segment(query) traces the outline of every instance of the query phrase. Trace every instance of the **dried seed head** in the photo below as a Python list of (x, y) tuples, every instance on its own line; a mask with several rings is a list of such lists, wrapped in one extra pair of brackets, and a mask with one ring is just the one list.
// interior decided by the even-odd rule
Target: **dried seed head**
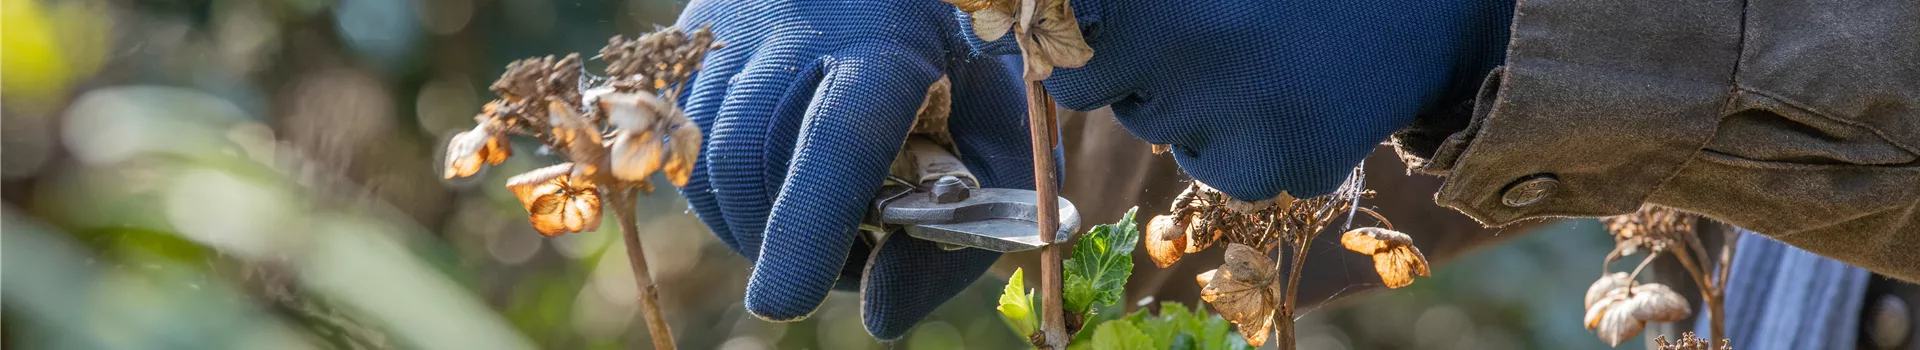
[(1186, 246), (1185, 225), (1181, 225), (1179, 218), (1169, 215), (1160, 215), (1153, 217), (1143, 234), (1143, 241), (1150, 257), (1157, 267), (1165, 268), (1178, 261), (1185, 254)]
[[(1694, 332), (1683, 332), (1680, 336), (1681, 339), (1677, 341), (1669, 341), (1664, 335), (1656, 337), (1654, 340), (1658, 350), (1714, 350), (1711, 344), (1706, 339), (1698, 337)], [(1731, 350), (1731, 345), (1727, 340), (1722, 340), (1722, 346), (1717, 349), (1721, 350)]]
[(1631, 255), (1641, 248), (1656, 252), (1663, 251), (1681, 240), (1684, 234), (1690, 234), (1694, 229), (1694, 216), (1666, 207), (1647, 205), (1634, 213), (1604, 218), (1600, 219), (1615, 237), (1620, 255)]

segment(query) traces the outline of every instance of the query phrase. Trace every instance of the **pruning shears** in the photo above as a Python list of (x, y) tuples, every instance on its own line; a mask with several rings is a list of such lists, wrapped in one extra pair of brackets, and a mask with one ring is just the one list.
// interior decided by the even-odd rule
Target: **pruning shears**
[(953, 152), (921, 134), (909, 137), (896, 164), (896, 170), (873, 200), (866, 222), (861, 227), (875, 242), (894, 232), (903, 232), (909, 236), (939, 243), (949, 249), (976, 248), (1005, 253), (1037, 249), (1052, 243), (1066, 242), (1079, 227), (1080, 217), (1074, 205), (1064, 197), (1059, 199), (1060, 224), (1054, 242), (1042, 242), (1038, 233), (1037, 191), (1006, 188), (980, 188), (979, 182)]

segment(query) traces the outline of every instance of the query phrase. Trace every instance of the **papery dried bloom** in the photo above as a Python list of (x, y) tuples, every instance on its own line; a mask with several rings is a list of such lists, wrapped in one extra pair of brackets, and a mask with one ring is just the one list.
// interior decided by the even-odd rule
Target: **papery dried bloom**
[(1599, 219), (1614, 236), (1619, 247), (1619, 255), (1631, 255), (1641, 249), (1658, 252), (1678, 243), (1682, 234), (1692, 232), (1694, 228), (1693, 216), (1673, 209), (1659, 206), (1647, 205), (1634, 213)]
[(597, 175), (600, 166), (605, 164), (607, 150), (600, 134), (598, 127), (575, 109), (558, 101), (549, 101), (549, 122), (552, 127), (548, 140), (551, 146), (565, 152), (565, 156), (574, 164), (574, 175), (589, 178)]
[(1682, 296), (1664, 285), (1656, 283), (1650, 283), (1637, 286), (1632, 288), (1633, 317), (1650, 322), (1676, 322), (1691, 316), (1691, 310), (1688, 301)]
[(1616, 272), (1605, 276), (1595, 281), (1586, 292), (1584, 300), (1584, 307), (1590, 307), (1613, 290), (1625, 288), (1634, 282), (1629, 279), (1629, 274), (1625, 272)]
[(1346, 232), (1341, 239), (1343, 246), (1350, 250), (1372, 256), (1375, 262), (1376, 271), (1381, 277), (1385, 285), (1390, 288), (1398, 288), (1411, 284), (1414, 276), (1429, 276), (1429, 266), (1423, 254), (1412, 244), (1410, 236), (1399, 232), (1376, 227), (1363, 227)]
[(698, 127), (682, 115), (678, 119), (684, 122), (670, 133), (668, 142), (671, 146), (668, 151), (668, 157), (662, 169), (665, 175), (675, 187), (685, 187), (690, 180), (692, 169), (700, 151), (701, 135)]
[(1142, 232), (1144, 244), (1151, 259), (1157, 267), (1165, 268), (1178, 261), (1185, 254), (1186, 244), (1185, 228), (1177, 217), (1169, 215), (1160, 215), (1152, 218), (1146, 230)]
[(511, 155), (511, 149), (507, 144), (506, 136), (491, 123), (482, 123), (471, 130), (458, 133), (449, 141), (444, 178), (450, 179), (475, 175), (485, 165), (499, 165)]
[[(1025, 79), (1031, 81), (1042, 80), (1049, 76), (1054, 67), (1073, 68), (1083, 66), (1093, 54), (1092, 48), (1086, 44), (1068, 0), (1036, 0), (1039, 19), (1021, 35), (1016, 35), (1016, 42), (1023, 52)], [(1011, 30), (1016, 31), (1019, 13), (1018, 0), (946, 0), (969, 14), (975, 35), (985, 41), (996, 41)]]
[(1223, 266), (1202, 275), (1211, 277), (1201, 292), (1202, 298), (1225, 318), (1238, 326), (1241, 334), (1250, 345), (1257, 347), (1264, 344), (1273, 325), (1272, 316), (1279, 304), (1280, 287), (1275, 281), (1277, 273), (1275, 263), (1260, 251), (1246, 245), (1228, 244)]
[(654, 172), (660, 169), (665, 157), (664, 127), (660, 125), (673, 111), (674, 107), (650, 93), (644, 91), (599, 93), (591, 98), (600, 111), (606, 113), (609, 123), (616, 128), (609, 145), (609, 165), (612, 175), (624, 181), (643, 181)]
[(1030, 35), (1016, 35), (1016, 42), (1027, 54), (1023, 56), (1025, 69), (1024, 78), (1031, 81), (1044, 79), (1050, 76), (1053, 67), (1075, 68), (1083, 66), (1093, 56), (1093, 49), (1085, 43), (1072, 9), (1067, 0), (1034, 0), (1040, 2), (1040, 20), (1029, 29)]
[[(1600, 339), (1614, 345), (1636, 335), (1643, 329), (1646, 322), (1677, 322), (1690, 316), (1691, 310), (1685, 298), (1664, 285), (1655, 283), (1636, 284), (1623, 274), (1615, 274), (1604, 277), (1589, 289), (1585, 324), (1588, 329), (1596, 332)], [(1594, 297), (1595, 290), (1604, 290), (1598, 298)]]
[(1595, 332), (1600, 339), (1611, 346), (1615, 346), (1639, 334), (1644, 328), (1646, 322), (1632, 316), (1633, 307), (1627, 304), (1631, 303), (1625, 291), (1617, 289), (1618, 293), (1611, 293), (1589, 307), (1584, 318), (1586, 328)]
[(601, 220), (599, 190), (591, 181), (574, 177), (573, 163), (563, 163), (538, 169), (509, 178), (507, 186), (523, 204), (523, 208), (529, 212), (529, 221), (536, 230), (544, 236), (553, 237), (569, 233), (597, 230)]

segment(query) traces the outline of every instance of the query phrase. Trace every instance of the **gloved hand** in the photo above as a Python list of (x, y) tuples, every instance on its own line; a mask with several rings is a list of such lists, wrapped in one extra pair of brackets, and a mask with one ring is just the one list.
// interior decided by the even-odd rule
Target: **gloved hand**
[(832, 289), (860, 289), (865, 327), (875, 338), (894, 339), (981, 275), (1000, 254), (977, 249), (945, 250), (930, 242), (895, 234), (876, 248), (857, 238), (857, 227), (903, 141), (930, 84), (946, 73), (952, 81), (950, 129), (961, 157), (984, 186), (1032, 189), (1032, 160), (1026, 131), (1022, 87), (1013, 72), (996, 57), (972, 55), (951, 17), (953, 7), (935, 0), (697, 0), (677, 20), (683, 29), (709, 23), (725, 47), (711, 54), (694, 78), (683, 107), (705, 134), (702, 154), (683, 193), (700, 218), (731, 248), (755, 262), (744, 300), (748, 312), (772, 321), (801, 320), (812, 313)]
[[(1241, 200), (1261, 200), (1286, 192), (1302, 198), (1331, 192), (1378, 143), (1422, 113), (1442, 113), (1471, 100), (1482, 78), (1503, 59), (1513, 0), (1426, 1), (1422, 0), (1289, 1), (1210, 0), (1172, 1), (1073, 0), (1069, 3), (1094, 54), (1084, 68), (1056, 70), (1044, 83), (1062, 106), (1084, 110), (1111, 104), (1119, 122), (1134, 135), (1154, 144), (1171, 144), (1178, 164), (1193, 177)], [(1018, 53), (1011, 36), (986, 44), (973, 35), (966, 14), (959, 17), (971, 44), (988, 53)]]

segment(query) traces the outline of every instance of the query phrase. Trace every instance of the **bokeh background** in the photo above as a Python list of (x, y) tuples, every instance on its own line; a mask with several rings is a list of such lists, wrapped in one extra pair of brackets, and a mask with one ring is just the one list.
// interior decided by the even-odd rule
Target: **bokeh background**
[[(531, 231), (521, 207), (502, 186), (506, 177), (555, 160), (522, 156), (471, 179), (449, 182), (438, 179), (440, 146), (492, 97), (485, 88), (511, 59), (597, 50), (611, 35), (632, 35), (671, 23), (685, 3), (669, 0), (593, 1), (499, 0), (0, 0), (0, 127), (4, 206), (1, 346), (24, 349), (225, 349), (378, 348), (464, 349), (525, 348), (594, 349), (645, 348), (647, 334), (638, 317), (624, 248), (610, 232), (588, 232), (548, 240)], [(1498, 234), (1518, 237), (1459, 256), (1408, 288), (1364, 293), (1305, 310), (1299, 332), (1305, 349), (1572, 349), (1605, 347), (1580, 327), (1580, 298), (1612, 242), (1593, 221), (1579, 219)], [(1014, 348), (1023, 344), (991, 311), (1005, 274), (989, 275), (943, 307), (900, 343), (876, 344), (861, 328), (858, 295), (836, 292), (812, 319), (772, 324), (744, 314), (740, 301), (750, 263), (718, 243), (669, 190), (642, 198), (643, 241), (679, 344), (690, 349)], [(520, 141), (516, 154), (536, 154), (536, 144)]]

